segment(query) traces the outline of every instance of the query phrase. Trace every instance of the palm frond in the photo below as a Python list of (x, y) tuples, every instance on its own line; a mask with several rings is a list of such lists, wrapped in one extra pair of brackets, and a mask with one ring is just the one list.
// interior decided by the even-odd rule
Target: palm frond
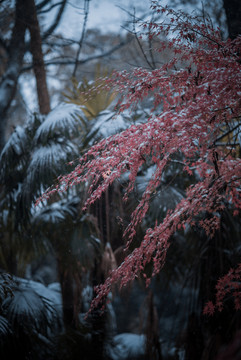
[(69, 136), (75, 134), (81, 124), (81, 119), (85, 119), (85, 116), (83, 112), (80, 107), (74, 104), (66, 104), (64, 103), (59, 105), (48, 114), (44, 122), (38, 128), (34, 137), (34, 142), (37, 144), (45, 144), (49, 138), (54, 138), (61, 133), (62, 135), (66, 134)]
[(0, 175), (6, 178), (6, 174), (8, 174), (15, 170), (16, 171), (21, 172), (25, 164), (28, 159), (28, 156), (32, 148), (33, 144), (32, 139), (37, 129), (44, 120), (45, 118), (44, 116), (33, 114), (29, 118), (24, 126), (17, 126), (13, 132), (10, 136), (3, 149), (0, 155)]
[[(102, 248), (99, 238), (99, 232), (96, 220), (92, 215), (87, 214), (80, 216), (79, 213), (80, 197), (76, 197), (69, 200), (65, 199), (46, 206), (42, 209), (33, 217), (32, 224), (34, 228), (39, 229), (39, 233), (47, 236), (55, 248), (61, 248), (68, 252), (64, 256), (70, 267), (76, 266), (77, 263), (82, 265), (84, 267), (91, 267), (98, 256), (100, 256)], [(67, 236), (68, 241), (65, 240)]]
[(37, 226), (44, 229), (44, 227), (49, 226), (60, 224), (61, 222), (65, 222), (67, 218), (72, 218), (72, 221), (77, 215), (77, 207), (80, 202), (80, 198), (76, 197), (68, 201), (65, 199), (63, 200), (46, 206), (37, 213), (32, 219), (32, 224), (33, 226)]
[(79, 223), (73, 230), (71, 234), (71, 240), (70, 244), (72, 253), (76, 260), (78, 264), (85, 268), (91, 268), (94, 264), (95, 260), (100, 256), (102, 249), (102, 244), (99, 238), (97, 237), (98, 233), (93, 219), (91, 215), (83, 215), (80, 220)]
[(69, 160), (70, 156), (77, 155), (77, 149), (75, 145), (70, 141), (62, 138), (60, 138), (55, 142), (48, 143), (46, 146), (41, 146), (34, 151), (32, 155), (32, 158), (27, 169), (27, 176), (24, 182), (24, 186), (28, 187), (32, 184), (38, 182), (39, 187), (42, 184), (48, 184), (49, 180), (53, 181), (53, 178), (58, 175), (63, 168)]
[(8, 320), (4, 317), (0, 315), (0, 344), (2, 343), (2, 339), (12, 333), (11, 325), (10, 324)]
[(15, 287), (15, 283), (10, 274), (6, 273), (2, 273), (1, 275), (0, 273), (0, 305), (4, 299), (9, 296), (13, 296), (13, 294), (12, 289), (14, 285)]
[(23, 127), (19, 126), (17, 126), (7, 142), (4, 147), (1, 154), (0, 161), (2, 161), (7, 158), (14, 157), (18, 156), (17, 157), (21, 156), (25, 149), (27, 139), (27, 135)]
[(40, 295), (29, 286), (20, 283), (14, 290), (14, 296), (8, 297), (4, 300), (2, 305), (3, 313), (8, 320), (14, 328), (22, 328), (34, 330), (41, 333), (47, 333), (47, 327), (54, 327), (53, 320), (56, 321), (57, 314), (53, 304), (46, 298)]
[(39, 196), (43, 190), (43, 189), (52, 184), (54, 180), (58, 175), (59, 173), (64, 172), (68, 165), (67, 164), (71, 157), (72, 158), (73, 154), (77, 155), (77, 149), (75, 145), (70, 141), (66, 139), (58, 139), (58, 141), (47, 144), (38, 148), (33, 152), (31, 160), (27, 168), (26, 175), (23, 181), (21, 192), (18, 197), (18, 206), (21, 212), (24, 212), (24, 208), (31, 210), (31, 205), (37, 196)]
[(114, 134), (118, 132), (120, 132), (130, 126), (131, 120), (130, 122), (130, 118), (126, 119), (122, 114), (117, 116), (116, 117), (115, 113), (109, 110), (105, 110), (105, 111), (100, 112), (96, 118), (94, 123), (92, 127), (91, 128), (90, 135), (91, 135), (96, 132), (97, 138), (104, 138)]
[(10, 178), (14, 176), (16, 177), (16, 173), (22, 170), (25, 160), (23, 155), (25, 152), (28, 141), (28, 137), (24, 128), (17, 126), (2, 150), (0, 157), (0, 173), (1, 181), (5, 183)]
[[(98, 63), (95, 70), (95, 77), (93, 81), (89, 81), (87, 78), (83, 78), (81, 82), (79, 82), (75, 79), (72, 79), (72, 89), (66, 88), (67, 92), (63, 94), (67, 100), (65, 100), (69, 103), (73, 103), (79, 105), (83, 107), (83, 111), (88, 119), (89, 120), (96, 118), (102, 111), (107, 109), (116, 97), (116, 93), (110, 91), (105, 88), (105, 79), (111, 74), (109, 70), (101, 67)], [(88, 96), (85, 95), (88, 94)]]

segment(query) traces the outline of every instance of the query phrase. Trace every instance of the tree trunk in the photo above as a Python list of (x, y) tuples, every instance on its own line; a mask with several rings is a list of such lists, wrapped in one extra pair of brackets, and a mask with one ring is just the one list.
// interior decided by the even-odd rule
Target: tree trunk
[(50, 111), (50, 100), (47, 85), (45, 68), (43, 55), (42, 48), (42, 42), (35, 4), (34, 0), (25, 0), (25, 6), (27, 17), (26, 15), (27, 26), (30, 32), (31, 40), (31, 51), (33, 59), (33, 65), (36, 81), (38, 100), (39, 106), (39, 110), (41, 114), (48, 114)]
[(241, 1), (239, 0), (223, 0), (223, 5), (226, 13), (227, 21), (229, 36), (232, 39), (236, 38), (240, 33), (241, 35)]
[(24, 21), (25, 7), (25, 0), (16, 0), (15, 21), (13, 29), (10, 43), (9, 48), (9, 55), (8, 59), (7, 68), (3, 77), (0, 84), (0, 95), (1, 99), (0, 106), (0, 152), (5, 144), (6, 114), (8, 109), (15, 94), (18, 80), (22, 66), (23, 58), (25, 50), (25, 40), (24, 42), (26, 27), (26, 22)]
[(61, 286), (63, 313), (63, 318), (64, 324), (66, 329), (73, 328), (71, 329), (75, 328), (74, 304), (74, 296), (73, 281), (73, 277), (71, 271), (65, 267), (63, 263), (63, 260), (60, 255), (60, 257), (58, 257), (58, 271), (59, 281)]

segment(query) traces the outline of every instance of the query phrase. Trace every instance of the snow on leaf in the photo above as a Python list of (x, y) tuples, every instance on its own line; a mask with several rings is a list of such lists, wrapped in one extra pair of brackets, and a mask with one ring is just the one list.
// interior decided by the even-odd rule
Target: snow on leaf
[(69, 141), (63, 141), (65, 142), (53, 143), (47, 144), (46, 146), (42, 146), (38, 148), (33, 152), (31, 161), (28, 167), (26, 180), (25, 181), (25, 186), (29, 186), (34, 183), (40, 185), (41, 183), (45, 184), (48, 178), (52, 175), (52, 177), (58, 174), (59, 169), (62, 169), (62, 167), (68, 160), (69, 155), (76, 154), (77, 151), (75, 145)]
[(21, 157), (25, 150), (27, 145), (27, 140), (28, 140), (26, 132), (24, 128), (23, 127), (17, 126), (5, 145), (1, 153), (0, 158), (0, 165), (1, 167), (0, 172), (7, 169), (9, 165), (10, 164), (17, 161), (17, 159)]
[(46, 116), (45, 120), (39, 127), (35, 135), (34, 140), (37, 143), (42, 142), (56, 134), (61, 133), (66, 133), (70, 134), (76, 132), (78, 126), (81, 126), (81, 118), (85, 119), (85, 115), (79, 106), (72, 104), (67, 104), (63, 103), (58, 106), (54, 109)]
[(36, 293), (33, 289), (29, 288), (24, 289), (19, 286), (14, 292), (14, 297), (8, 297), (3, 303), (3, 312), (7, 312), (8, 319), (11, 323), (20, 324), (25, 322), (32, 326), (37, 330), (41, 329), (41, 328), (45, 321), (46, 309), (45, 302), (43, 298)]
[(32, 220), (33, 224), (40, 224), (41, 226), (44, 224), (57, 224), (66, 220), (66, 217), (70, 217), (75, 218), (73, 217), (77, 215), (76, 208), (76, 204), (80, 203), (78, 198), (74, 198), (70, 200), (72, 201), (67, 202), (63, 200), (63, 201), (56, 202), (45, 207), (39, 212), (36, 215)]
[(105, 138), (118, 132), (122, 131), (122, 130), (127, 128), (129, 125), (122, 115), (122, 114), (116, 116), (114, 112), (108, 111), (104, 111), (99, 114), (92, 127), (91, 132), (93, 134), (96, 130), (97, 132), (97, 136), (100, 136)]

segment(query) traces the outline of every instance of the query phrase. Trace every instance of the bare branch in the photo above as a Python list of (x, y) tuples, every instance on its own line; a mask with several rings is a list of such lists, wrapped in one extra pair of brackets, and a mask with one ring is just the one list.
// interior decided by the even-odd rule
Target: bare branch
[[(120, 42), (120, 43), (109, 50), (98, 55), (94, 55), (87, 58), (86, 59), (78, 60), (78, 65), (83, 64), (84, 64), (93, 60), (99, 59), (109, 55), (116, 51), (127, 44), (130, 40), (125, 42)], [(64, 60), (58, 60), (54, 59), (46, 62), (45, 61), (45, 66), (56, 65), (72, 65), (76, 63), (76, 59), (70, 60), (72, 59)], [(31, 65), (27, 66), (26, 66), (22, 69), (21, 73), (31, 70), (34, 67)]]
[(154, 15), (152, 15), (151, 22), (149, 25), (149, 32), (148, 36), (149, 52), (150, 56), (152, 65), (152, 69), (155, 69), (156, 67), (156, 66), (153, 53), (152, 44), (152, 38), (153, 37), (149, 36), (151, 31), (151, 25), (150, 25), (153, 21), (154, 19)]
[(215, 140), (215, 144), (216, 143), (220, 141), (226, 137), (241, 126), (241, 125), (239, 122), (236, 126), (230, 129), (226, 132), (220, 136)]
[(42, 2), (36, 5), (36, 7), (37, 11), (41, 9), (46, 5), (52, 1), (50, 0), (43, 0)]
[(89, 1), (91, 0), (85, 0), (84, 5), (84, 14), (85, 14), (84, 18), (84, 22), (83, 24), (81, 36), (79, 42), (79, 47), (76, 55), (76, 59), (74, 68), (72, 76), (75, 77), (78, 65), (79, 65), (78, 62), (79, 56), (82, 48), (84, 37), (86, 32), (86, 28), (89, 11)]
[(49, 6), (48, 8), (37, 12), (39, 13), (37, 14), (41, 14), (49, 12), (49, 11), (58, 6), (62, 4), (62, 1), (61, 1), (59, 2), (58, 2)]
[(145, 60), (149, 67), (154, 70), (154, 67), (152, 63), (151, 64), (147, 56), (146, 55), (142, 45), (137, 34), (135, 26), (136, 21), (135, 20), (135, 13), (133, 16), (133, 33), (137, 42), (138, 45)]
[(58, 25), (64, 12), (65, 7), (67, 3), (67, 0), (63, 0), (57, 15), (53, 23), (49, 28), (43, 35), (42, 39), (44, 40), (45, 39), (50, 35), (51, 35)]

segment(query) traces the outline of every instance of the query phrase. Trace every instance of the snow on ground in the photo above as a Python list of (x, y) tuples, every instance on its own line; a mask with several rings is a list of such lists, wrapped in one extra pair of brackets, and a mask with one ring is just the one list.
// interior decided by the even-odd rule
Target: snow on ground
[(144, 356), (145, 352), (145, 336), (131, 333), (121, 333), (123, 334), (119, 334), (114, 337), (114, 347), (110, 348), (109, 350), (109, 354), (112, 360), (122, 360)]

